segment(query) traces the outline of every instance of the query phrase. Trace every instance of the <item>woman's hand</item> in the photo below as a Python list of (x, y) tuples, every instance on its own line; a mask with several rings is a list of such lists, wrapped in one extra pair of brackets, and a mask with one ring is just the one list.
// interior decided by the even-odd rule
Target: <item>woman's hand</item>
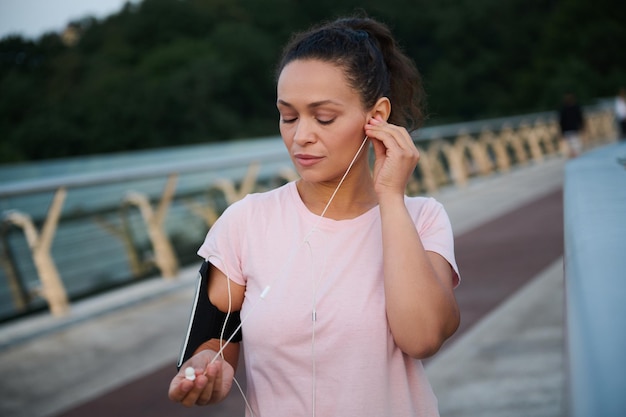
[(388, 123), (379, 116), (370, 119), (365, 127), (365, 133), (372, 141), (375, 155), (374, 172), (374, 184), (377, 194), (395, 193), (404, 195), (405, 189), (412, 174), (419, 160), (419, 152), (415, 146), (411, 137), (406, 129), (389, 123)]
[[(182, 403), (185, 407), (190, 407), (194, 405), (204, 405), (216, 403), (224, 399), (230, 390), (234, 377), (234, 369), (229, 363), (221, 358), (218, 358), (214, 363), (210, 364), (211, 360), (215, 357), (216, 352), (211, 350), (203, 350), (195, 355), (182, 365), (180, 370), (172, 380), (170, 384), (168, 396), (172, 401)], [(188, 367), (194, 367), (196, 377), (194, 381), (186, 379), (184, 370)]]

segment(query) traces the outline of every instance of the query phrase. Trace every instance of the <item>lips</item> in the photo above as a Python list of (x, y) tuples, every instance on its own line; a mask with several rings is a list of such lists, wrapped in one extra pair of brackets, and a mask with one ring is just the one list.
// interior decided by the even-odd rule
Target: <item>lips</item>
[(323, 157), (307, 154), (295, 154), (294, 157), (295, 162), (304, 167), (308, 167), (316, 164), (324, 159)]

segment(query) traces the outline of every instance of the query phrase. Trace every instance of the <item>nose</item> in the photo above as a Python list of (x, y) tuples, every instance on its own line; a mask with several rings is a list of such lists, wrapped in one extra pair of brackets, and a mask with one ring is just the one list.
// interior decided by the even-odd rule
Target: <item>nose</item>
[(306, 144), (315, 142), (316, 138), (314, 128), (313, 121), (310, 121), (303, 118), (299, 118), (296, 122), (293, 139), (295, 143), (301, 146)]

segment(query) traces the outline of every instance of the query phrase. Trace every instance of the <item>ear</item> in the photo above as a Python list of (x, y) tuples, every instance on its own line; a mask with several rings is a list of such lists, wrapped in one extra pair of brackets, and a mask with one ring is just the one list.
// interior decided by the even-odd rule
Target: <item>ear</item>
[(383, 120), (387, 121), (390, 115), (391, 111), (391, 105), (390, 101), (388, 97), (382, 97), (377, 100), (370, 113), (371, 117), (380, 116)]

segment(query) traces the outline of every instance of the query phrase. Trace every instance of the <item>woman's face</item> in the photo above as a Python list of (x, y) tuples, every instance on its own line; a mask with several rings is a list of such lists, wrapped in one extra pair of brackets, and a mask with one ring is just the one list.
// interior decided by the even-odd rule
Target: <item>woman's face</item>
[[(368, 117), (367, 111), (363, 108), (360, 97), (348, 84), (342, 69), (330, 63), (317, 60), (296, 60), (286, 65), (280, 74), (277, 86), (277, 105), (280, 115), (280, 129), (281, 135), (297, 171), (304, 181), (318, 182), (339, 180), (354, 157), (365, 136), (364, 130)], [(361, 157), (367, 153), (362, 151)]]

